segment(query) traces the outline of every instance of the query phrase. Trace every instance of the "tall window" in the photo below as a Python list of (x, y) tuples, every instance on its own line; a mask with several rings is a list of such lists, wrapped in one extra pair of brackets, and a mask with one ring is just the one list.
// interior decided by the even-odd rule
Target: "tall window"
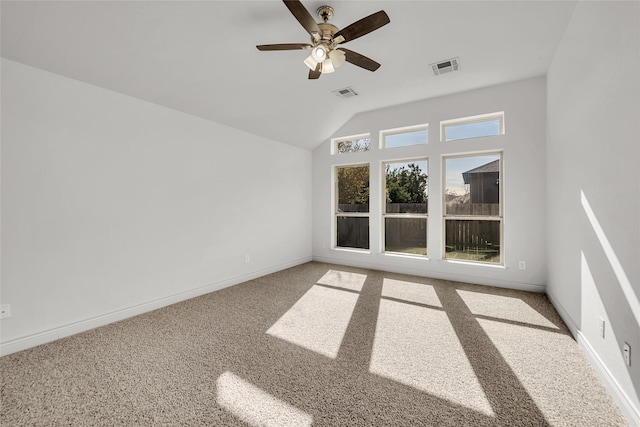
[(428, 180), (427, 159), (420, 159), (401, 162), (388, 162), (383, 164), (384, 170), (385, 204), (383, 215), (384, 239), (384, 252), (392, 252), (427, 256), (427, 224), (428, 202)]
[(368, 165), (342, 166), (336, 167), (336, 200), (335, 204), (336, 246), (348, 248), (369, 249), (369, 191), (370, 169)]
[(502, 230), (501, 153), (451, 157), (444, 158), (445, 182), (446, 187), (444, 204), (445, 226), (445, 258), (493, 263), (501, 263)]

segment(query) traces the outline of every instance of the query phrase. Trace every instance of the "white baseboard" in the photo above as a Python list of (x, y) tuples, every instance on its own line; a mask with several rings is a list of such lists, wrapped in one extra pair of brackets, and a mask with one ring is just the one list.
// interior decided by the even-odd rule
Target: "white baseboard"
[(391, 266), (384, 264), (363, 261), (347, 260), (340, 258), (314, 256), (313, 260), (319, 262), (356, 267), (388, 272), (413, 275), (423, 277), (483, 285), (540, 293), (545, 293), (545, 286), (541, 285), (494, 279), (488, 279), (472, 275), (455, 273), (444, 273), (436, 271), (414, 268), (405, 265), (401, 266)]
[(591, 346), (585, 336), (578, 330), (577, 339), (578, 343), (602, 380), (605, 386), (618, 405), (621, 411), (627, 419), (631, 426), (640, 426), (640, 412), (639, 408), (635, 407), (628, 396), (616, 380), (612, 375), (607, 367)]
[(551, 293), (547, 292), (547, 296), (569, 329), (592, 366), (602, 381), (605, 387), (614, 400), (625, 417), (631, 426), (640, 426), (640, 408), (636, 407), (627, 394), (622, 388), (593, 348), (563, 307)]
[(72, 323), (37, 333), (9, 340), (0, 344), (0, 356), (4, 356), (89, 330), (144, 313), (189, 299), (260, 277), (269, 274), (312, 261), (312, 257), (305, 257), (288, 262), (227, 279), (166, 297), (136, 305)]
[(568, 328), (575, 340), (577, 340), (578, 328), (577, 326), (564, 308), (553, 295), (547, 289), (546, 295)]

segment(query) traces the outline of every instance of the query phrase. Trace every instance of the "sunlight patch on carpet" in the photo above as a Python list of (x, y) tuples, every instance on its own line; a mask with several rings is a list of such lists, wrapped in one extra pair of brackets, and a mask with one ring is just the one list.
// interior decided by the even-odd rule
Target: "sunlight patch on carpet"
[(370, 365), (370, 372), (449, 401), (457, 405), (467, 407), (487, 415), (494, 416), (492, 409), (447, 315), (444, 311), (381, 299)]
[(367, 277), (367, 275), (334, 270), (330, 270), (316, 283), (330, 286), (343, 288), (360, 292)]
[[(603, 398), (608, 399), (607, 393), (593, 370), (588, 369), (588, 362), (571, 336), (548, 331), (484, 319), (477, 319), (480, 325), (550, 425), (565, 425), (585, 419), (600, 420), (592, 425), (619, 425), (615, 420), (619, 419), (613, 402), (603, 402)], [(589, 424), (583, 421), (582, 425)]]
[(222, 374), (216, 381), (217, 395), (217, 402), (220, 406), (245, 422), (253, 426), (271, 426), (275, 427), (290, 426), (311, 426), (313, 421), (312, 416), (277, 398), (228, 371)]
[(436, 307), (443, 307), (437, 295), (433, 286), (425, 284), (403, 281), (385, 278), (383, 282), (382, 296), (385, 297), (397, 299), (409, 302), (419, 303)]
[(349, 323), (359, 295), (351, 292), (314, 285), (272, 326), (265, 333), (328, 357), (333, 358), (337, 356), (341, 343)]
[(472, 313), (472, 314), (512, 321), (559, 330), (559, 328), (520, 298), (510, 297), (470, 291), (457, 290), (457, 292)]

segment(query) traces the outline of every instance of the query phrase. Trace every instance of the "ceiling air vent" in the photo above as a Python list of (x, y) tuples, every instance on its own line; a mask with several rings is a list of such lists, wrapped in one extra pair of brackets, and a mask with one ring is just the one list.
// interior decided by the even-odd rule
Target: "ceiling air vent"
[(349, 98), (355, 96), (359, 95), (358, 94), (353, 88), (349, 87), (341, 89), (332, 92), (334, 93), (338, 96), (344, 98)]
[(447, 60), (436, 63), (430, 64), (434, 73), (437, 77), (438, 75), (459, 70), (459, 58), (453, 58)]

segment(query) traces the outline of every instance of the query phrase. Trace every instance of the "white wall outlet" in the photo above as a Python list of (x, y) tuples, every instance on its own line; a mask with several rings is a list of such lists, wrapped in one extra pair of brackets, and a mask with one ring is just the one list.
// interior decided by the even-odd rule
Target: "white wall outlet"
[(526, 269), (526, 262), (524, 261), (519, 261), (518, 265), (519, 269), (524, 270)]
[(599, 331), (601, 338), (605, 338), (605, 320), (601, 318), (599, 318)]
[(245, 255), (245, 263), (249, 263), (251, 259), (251, 255), (248, 253), (246, 254)]
[(626, 342), (625, 341), (623, 348), (623, 357), (626, 365), (630, 367), (631, 365), (631, 360), (630, 351), (631, 353), (630, 345)]
[(10, 304), (3, 304), (1, 305), (0, 306), (0, 319), (4, 319), (10, 317), (11, 315)]

